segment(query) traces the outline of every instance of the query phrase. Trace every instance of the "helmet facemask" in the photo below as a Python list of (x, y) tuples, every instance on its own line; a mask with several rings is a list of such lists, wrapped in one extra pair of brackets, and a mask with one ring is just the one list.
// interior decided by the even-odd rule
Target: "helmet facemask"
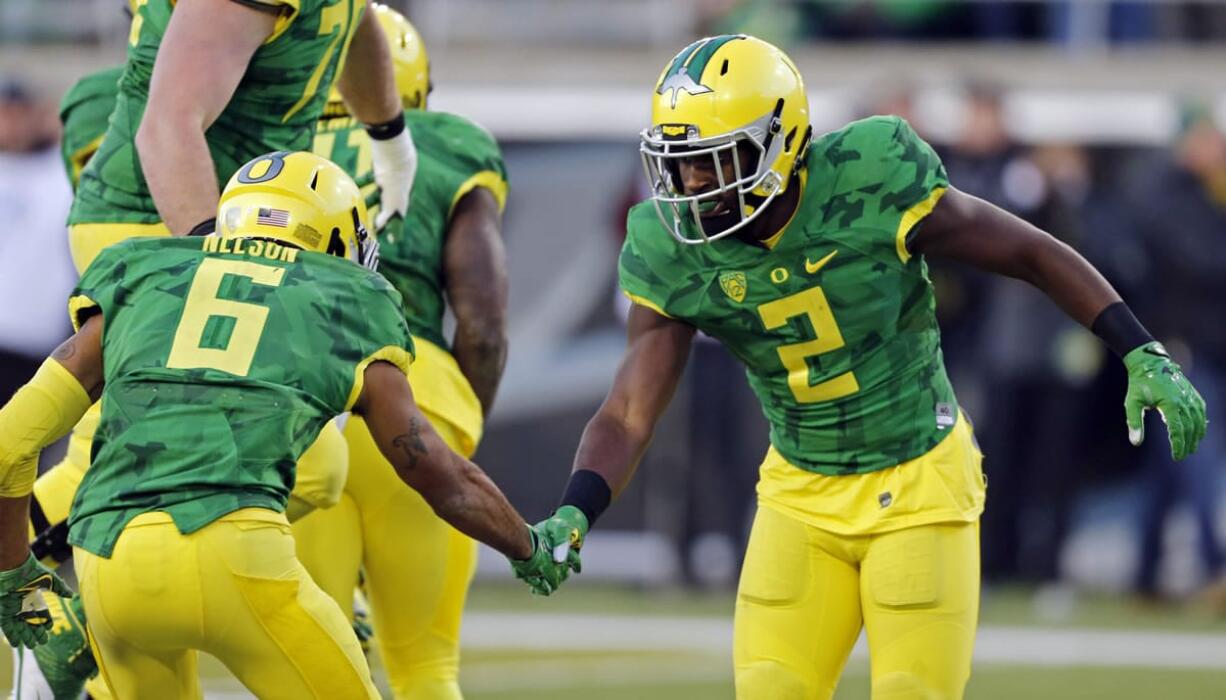
[[(751, 223), (785, 187), (787, 174), (777, 172), (770, 167), (784, 147), (784, 140), (778, 136), (781, 126), (778, 115), (781, 104), (774, 111), (741, 128), (704, 138), (695, 125), (657, 125), (641, 132), (640, 152), (648, 180), (652, 188), (652, 199), (661, 222), (679, 242), (687, 244), (707, 243), (735, 233)], [(700, 193), (686, 194), (679, 175), (681, 161), (704, 157), (711, 158), (717, 186)], [(701, 214), (704, 207), (715, 206), (730, 192), (735, 193), (736, 209), (724, 215), (703, 218)], [(732, 178), (725, 177), (723, 163), (731, 160)]]

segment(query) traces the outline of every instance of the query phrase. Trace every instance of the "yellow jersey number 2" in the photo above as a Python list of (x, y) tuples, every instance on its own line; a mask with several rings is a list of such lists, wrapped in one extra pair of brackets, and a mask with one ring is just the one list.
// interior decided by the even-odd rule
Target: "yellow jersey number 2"
[[(247, 375), (266, 324), (270, 309), (259, 304), (223, 299), (218, 296), (223, 279), (227, 274), (245, 277), (257, 284), (273, 287), (281, 286), (286, 268), (246, 261), (208, 258), (202, 262), (193, 278), (180, 322), (177, 327), (166, 367), (178, 369), (215, 369), (241, 377)], [(225, 348), (207, 348), (201, 346), (208, 321), (214, 317), (231, 318), (234, 323)]]
[(810, 384), (810, 371), (807, 358), (845, 347), (845, 343), (821, 286), (815, 286), (800, 292), (760, 305), (758, 310), (767, 331), (784, 326), (791, 317), (807, 316), (817, 336), (814, 340), (783, 345), (776, 349), (788, 375), (788, 386), (799, 403), (813, 403), (837, 399), (858, 392), (859, 386), (853, 372), (849, 371), (817, 384)]

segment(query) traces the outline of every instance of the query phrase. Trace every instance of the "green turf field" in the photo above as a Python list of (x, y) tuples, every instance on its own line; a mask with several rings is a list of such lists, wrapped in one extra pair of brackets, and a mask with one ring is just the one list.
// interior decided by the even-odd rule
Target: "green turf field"
[[(467, 700), (716, 700), (733, 698), (729, 649), (733, 598), (728, 592), (647, 591), (589, 585), (571, 586), (550, 599), (533, 598), (516, 586), (478, 585), (472, 594), (461, 678)], [(1182, 663), (1178, 648), (1150, 667), (1100, 654), (1105, 664), (1081, 664), (1009, 662), (1009, 646), (990, 651), (986, 642), (978, 649), (994, 659), (976, 664), (966, 695), (968, 699), (1207, 700), (1226, 697), (1226, 659)], [(1017, 648), (1020, 657), (1067, 642), (1071, 634), (1092, 633), (1123, 644), (1126, 651), (1160, 638), (1195, 648), (1197, 640), (1226, 641), (1226, 623), (1197, 609), (1139, 607), (1111, 597), (1079, 597), (1070, 605), (1060, 606), (1060, 616), (1037, 611), (1029, 590), (1011, 589), (986, 593), (982, 613), (983, 633), (1005, 631), (1019, 636), (1031, 650)], [(201, 666), (207, 698), (250, 697), (215, 661), (203, 658)], [(837, 700), (869, 699), (868, 662), (859, 651), (852, 658), (836, 696)], [(10, 662), (6, 655), (0, 662), (0, 686), (7, 688)]]

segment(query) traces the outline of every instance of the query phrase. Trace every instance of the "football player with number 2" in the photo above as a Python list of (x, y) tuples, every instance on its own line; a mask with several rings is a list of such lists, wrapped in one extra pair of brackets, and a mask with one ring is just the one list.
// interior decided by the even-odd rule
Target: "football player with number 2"
[(740, 580), (735, 613), (734, 656), (736, 694), (743, 700), (830, 698), (861, 628), (868, 634), (873, 698), (959, 698), (969, 677), (979, 602), (979, 521), (986, 489), (969, 417), (960, 409), (944, 368), (926, 257), (946, 258), (1030, 282), (1120, 355), (1129, 373), (1124, 415), (1132, 442), (1140, 443), (1143, 411), (1157, 408), (1166, 420), (1173, 457), (1179, 460), (1195, 449), (1206, 428), (1204, 401), (1100, 274), (1070, 247), (999, 208), (955, 189), (935, 152), (900, 117), (874, 116), (812, 138), (805, 89), (797, 67), (778, 48), (748, 35), (725, 35), (695, 41), (670, 60), (656, 83), (651, 124), (641, 135), (641, 150), (653, 197), (630, 210), (619, 266), (620, 286), (632, 301), (627, 347), (609, 394), (583, 433), (560, 507), (542, 526), (560, 561), (575, 554), (590, 527), (631, 478), (681, 375), (696, 329), (722, 342), (742, 361), (770, 424), (770, 447), (759, 470), (758, 507)]

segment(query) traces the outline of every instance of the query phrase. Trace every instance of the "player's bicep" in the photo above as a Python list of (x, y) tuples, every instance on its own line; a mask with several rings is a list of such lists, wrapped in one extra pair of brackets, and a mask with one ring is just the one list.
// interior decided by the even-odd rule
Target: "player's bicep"
[(446, 479), (452, 453), (435, 431), (417, 406), (411, 389), (402, 371), (390, 363), (377, 361), (367, 365), (362, 393), (354, 407), (354, 412), (362, 416), (376, 445), (406, 483), (424, 494)]
[(177, 3), (159, 48), (151, 80), (146, 115), (164, 119), (190, 121), (205, 129), (214, 122), (229, 101), (242, 78), (254, 53), (273, 32), (278, 15), (276, 8), (236, 2), (232, 0), (190, 0)]
[(447, 296), (459, 324), (486, 319), (496, 319), (500, 321), (505, 318), (508, 290), (505, 247), (501, 235), (501, 211), (495, 195), (485, 188), (479, 187), (464, 195), (457, 204), (451, 218), (444, 250), (444, 262)]
[(1045, 247), (1060, 244), (1046, 233), (988, 202), (950, 187), (916, 231), (907, 244), (912, 253), (957, 260), (988, 271), (1025, 279), (1036, 258)]
[(74, 376), (91, 399), (96, 401), (100, 396), (104, 383), (102, 349), (103, 318), (101, 313), (95, 313), (86, 320), (75, 334), (66, 340), (52, 352), (51, 357), (66, 369)]

